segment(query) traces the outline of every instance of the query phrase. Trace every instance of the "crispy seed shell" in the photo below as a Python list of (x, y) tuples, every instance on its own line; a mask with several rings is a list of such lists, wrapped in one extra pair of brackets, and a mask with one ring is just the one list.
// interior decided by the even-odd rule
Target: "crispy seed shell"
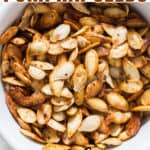
[(36, 116), (35, 112), (29, 109), (25, 108), (18, 108), (17, 111), (22, 120), (26, 122), (27, 123), (34, 123), (36, 120)]
[(109, 17), (115, 18), (119, 18), (127, 16), (126, 12), (121, 9), (117, 7), (114, 7), (110, 8), (106, 8), (104, 11), (104, 15), (108, 16)]
[(70, 25), (64, 24), (62, 24), (58, 26), (57, 27), (52, 34), (51, 39), (52, 42), (54, 42), (65, 39), (70, 33)]
[(87, 99), (86, 102), (89, 106), (91, 108), (97, 111), (102, 112), (107, 112), (108, 110), (107, 104), (102, 100), (98, 98), (89, 98), (91, 99)]
[(4, 44), (7, 43), (10, 39), (11, 41), (11, 38), (15, 36), (18, 31), (18, 27), (17, 26), (13, 26), (9, 28), (0, 36), (0, 44)]
[(46, 143), (45, 140), (42, 139), (35, 134), (27, 130), (21, 129), (20, 128), (20, 132), (24, 135), (37, 142), (39, 142), (45, 144)]
[(101, 119), (99, 115), (91, 115), (87, 117), (83, 120), (83, 121), (79, 129), (80, 132), (92, 132), (96, 130), (97, 130), (100, 125), (101, 121)]
[(69, 146), (57, 144), (49, 144), (45, 145), (42, 149), (43, 150), (69, 150), (71, 148)]
[(70, 117), (67, 124), (67, 133), (68, 137), (72, 137), (79, 128), (82, 121), (82, 113), (80, 109), (75, 115)]
[(83, 3), (84, 4), (80, 3), (73, 3), (71, 4), (73, 8), (80, 12), (84, 13), (88, 15), (90, 14), (90, 11), (87, 9), (85, 4)]
[(114, 107), (115, 108), (126, 111), (128, 110), (128, 103), (124, 97), (119, 94), (114, 92), (111, 92), (106, 95), (106, 96), (108, 103)]
[(141, 49), (142, 45), (143, 45), (143, 41), (141, 36), (139, 36), (141, 35), (134, 31), (129, 31), (128, 34), (128, 42), (131, 47), (136, 50), (137, 49)]
[(98, 69), (98, 55), (96, 51), (95, 50), (91, 50), (87, 52), (85, 56), (85, 65), (87, 72), (89, 78), (93, 78), (94, 75)]

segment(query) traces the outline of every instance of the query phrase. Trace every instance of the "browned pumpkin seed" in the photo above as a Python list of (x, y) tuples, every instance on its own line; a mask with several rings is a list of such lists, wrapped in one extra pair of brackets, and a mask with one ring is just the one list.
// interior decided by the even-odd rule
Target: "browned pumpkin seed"
[(123, 126), (117, 125), (112, 125), (111, 128), (111, 136), (116, 137), (120, 134), (123, 129)]
[(91, 80), (98, 69), (98, 55), (96, 51), (95, 50), (91, 50), (87, 52), (85, 56), (85, 66), (89, 80), (90, 78)]
[(77, 23), (72, 21), (73, 20), (64, 20), (65, 25), (66, 24), (69, 24), (73, 29), (77, 31), (78, 30), (80, 29), (79, 23), (78, 25)]
[(82, 121), (82, 112), (80, 109), (75, 115), (70, 117), (67, 124), (67, 133), (68, 137), (72, 137), (76, 132), (79, 128)]
[(107, 17), (117, 18), (126, 17), (127, 16), (126, 12), (118, 7), (113, 7), (111, 8), (106, 8), (104, 11), (104, 15), (109, 16)]
[(46, 145), (41, 149), (44, 150), (69, 150), (71, 148), (69, 146), (57, 144), (50, 144), (52, 143)]
[(40, 19), (38, 21), (36, 25), (38, 29), (43, 29), (41, 30), (45, 29), (48, 29), (52, 27), (53, 27), (58, 24), (60, 20), (59, 15), (56, 10), (52, 9), (50, 10), (49, 11), (49, 12), (42, 15)]
[(146, 89), (140, 98), (141, 104), (144, 105), (150, 105), (149, 95), (150, 93), (150, 89), (147, 89), (147, 91)]
[(66, 127), (62, 124), (52, 119), (50, 119), (47, 124), (47, 125), (55, 130), (60, 132), (64, 132), (66, 129)]
[(121, 58), (127, 55), (128, 49), (128, 44), (126, 43), (124, 44), (123, 44), (119, 46), (116, 48), (112, 48), (110, 52), (110, 57), (111, 57), (116, 59)]
[(144, 76), (150, 79), (150, 63), (146, 64), (143, 68), (142, 66), (141, 71), (142, 72)]
[(34, 123), (36, 120), (37, 119), (36, 116), (35, 112), (29, 109), (25, 108), (18, 108), (17, 111), (21, 119), (27, 123)]
[(71, 50), (77, 47), (77, 40), (73, 38), (69, 38), (61, 42), (61, 46), (62, 48)]
[(116, 138), (109, 138), (105, 139), (103, 142), (102, 140), (102, 144), (104, 144), (116, 146), (121, 144), (122, 142), (120, 139)]
[(92, 137), (97, 145), (98, 144), (100, 143), (110, 135), (106, 134), (100, 133), (96, 131), (94, 133), (93, 131)]
[(83, 26), (82, 28), (73, 34), (72, 33), (72, 37), (76, 37), (83, 34), (84, 33), (89, 29), (89, 26)]
[(46, 95), (53, 95), (52, 91), (49, 85), (50, 84), (47, 84), (43, 86), (41, 90), (41, 92), (45, 94)]
[(47, 62), (39, 61), (31, 61), (31, 65), (36, 67), (42, 70), (53, 70), (54, 66), (51, 64)]
[(121, 124), (125, 123), (131, 118), (132, 114), (129, 112), (124, 113), (120, 112), (115, 112), (113, 113), (107, 116), (109, 117), (106, 118), (108, 122), (112, 122), (116, 124)]
[(59, 122), (64, 121), (66, 118), (66, 116), (64, 112), (54, 112), (52, 115), (53, 119)]
[(85, 47), (86, 48), (80, 49), (79, 54), (80, 54), (84, 53), (97, 46), (100, 45), (101, 42), (94, 42), (94, 43), (88, 45)]
[(126, 24), (127, 24), (128, 27), (133, 28), (138, 28), (145, 27), (147, 24), (145, 21), (140, 18), (131, 18), (133, 19), (128, 19)]
[(56, 55), (61, 54), (65, 52), (68, 52), (62, 48), (60, 44), (61, 43), (54, 43), (52, 44), (51, 42), (49, 49), (48, 48), (48, 53), (51, 55)]
[(47, 143), (58, 143), (60, 141), (60, 137), (58, 135), (57, 131), (53, 130), (52, 128), (46, 127), (45, 129), (44, 127), (43, 133), (44, 139), (45, 139)]
[(75, 92), (75, 101), (76, 105), (80, 106), (81, 105), (84, 103), (84, 93), (85, 93), (84, 89), (80, 89), (79, 91)]
[(85, 146), (87, 146), (89, 143), (88, 138), (83, 135), (83, 133), (78, 132), (75, 136), (75, 137), (74, 141), (76, 145)]
[(35, 134), (27, 130), (21, 129), (20, 130), (20, 131), (22, 134), (35, 141), (38, 142), (45, 144), (46, 143), (44, 139), (43, 141), (43, 139), (39, 137)]
[(73, 8), (80, 12), (84, 13), (88, 15), (90, 14), (90, 11), (87, 9), (85, 4), (83, 3), (73, 3), (71, 4)]
[(121, 134), (119, 135), (119, 139), (123, 141), (128, 140), (130, 138), (129, 134), (128, 136), (126, 131), (125, 131), (121, 132)]
[(54, 9), (60, 14), (64, 13), (64, 12), (66, 9), (66, 5), (63, 3), (50, 3), (48, 4), (50, 8)]
[(11, 85), (24, 87), (25, 86), (22, 82), (17, 80), (13, 77), (4, 77), (6, 78), (2, 78), (2, 81), (5, 83), (11, 84)]
[(22, 45), (26, 43), (26, 39), (21, 37), (16, 37), (12, 39), (11, 42), (12, 43), (16, 45)]
[(51, 116), (52, 112), (52, 106), (49, 104), (45, 104), (47, 103), (43, 104), (42, 104), (37, 111), (37, 122), (41, 125), (42, 125), (46, 124), (49, 120)]
[(74, 62), (78, 59), (77, 58), (79, 52), (78, 48), (75, 48), (70, 55), (69, 60), (70, 61)]
[(18, 27), (17, 26), (13, 26), (9, 28), (0, 36), (0, 44), (4, 44), (7, 43), (10, 39), (11, 41), (11, 38), (15, 36), (18, 31)]
[(52, 34), (51, 39), (52, 42), (54, 42), (65, 39), (70, 33), (70, 25), (64, 24), (62, 24), (58, 26), (57, 27)]
[(142, 49), (141, 48), (143, 45), (143, 41), (141, 36), (139, 36), (141, 35), (134, 31), (129, 31), (128, 34), (128, 42), (131, 47), (132, 48), (136, 50), (138, 49)]
[(84, 89), (85, 85), (86, 87), (87, 78), (87, 74), (86, 70), (85, 70), (83, 65), (81, 64), (77, 66), (74, 73), (72, 77), (73, 87), (74, 91), (78, 92), (83, 89)]
[(91, 115), (87, 117), (83, 120), (81, 125), (79, 129), (80, 132), (92, 132), (96, 130), (97, 130), (101, 123), (101, 116), (97, 115)]
[(71, 150), (84, 150), (84, 147), (80, 146), (72, 146)]
[(33, 7), (35, 13), (39, 13), (43, 14), (44, 13), (48, 13), (50, 10), (48, 6), (41, 3), (37, 4), (31, 6)]
[(37, 134), (37, 136), (40, 136), (38, 137), (43, 138), (43, 134), (40, 129), (36, 127), (33, 125), (32, 124), (32, 129), (35, 134)]
[(30, 66), (28, 71), (30, 76), (34, 79), (37, 80), (41, 80), (45, 78), (46, 74), (44, 71), (36, 67), (32, 66)]
[(12, 98), (7, 94), (6, 95), (6, 101), (8, 108), (12, 114), (14, 118), (15, 118), (18, 123), (20, 127), (26, 130), (31, 131), (31, 129), (30, 125), (24, 122), (18, 115), (17, 110), (17, 106), (14, 102)]
[(66, 62), (61, 64), (56, 67), (55, 68), (53, 72), (53, 80), (65, 80), (69, 78), (71, 78), (69, 77), (73, 74), (74, 70), (74, 64), (71, 62)]
[(106, 103), (102, 100), (98, 98), (90, 98), (86, 100), (86, 102), (91, 109), (101, 112), (107, 112), (108, 111), (108, 107)]
[(139, 116), (135, 115), (133, 115), (129, 121), (126, 127), (127, 135), (130, 137), (135, 136), (139, 130), (139, 129), (141, 125), (141, 120)]
[(68, 116), (73, 116), (77, 113), (78, 109), (77, 107), (73, 106), (67, 110), (66, 113)]
[(81, 17), (79, 21), (82, 26), (93, 26), (97, 24), (98, 24), (98, 23), (96, 19), (91, 17), (82, 17), (82, 19)]
[(97, 95), (100, 91), (101, 90), (103, 85), (102, 81), (98, 80), (95, 80), (93, 81), (87, 85), (86, 90), (86, 94), (85, 92), (86, 97), (93, 97)]
[(125, 92), (128, 93), (136, 93), (140, 91), (143, 87), (143, 82), (140, 80), (134, 81), (130, 80), (126, 82), (125, 81), (120, 83), (120, 89)]
[(117, 93), (113, 92), (111, 92), (107, 94), (106, 97), (107, 100), (109, 104), (115, 108), (126, 111), (128, 110), (128, 103), (125, 98), (121, 95)]
[(137, 106), (133, 108), (132, 107), (132, 111), (136, 111), (139, 112), (137, 111), (141, 112), (139, 111), (144, 112), (149, 112), (150, 110), (150, 106), (146, 106), (140, 105), (142, 106)]
[(138, 56), (140, 57), (135, 57), (131, 59), (132, 63), (138, 68), (142, 68), (147, 64), (147, 60), (146, 57), (142, 56)]
[(127, 59), (124, 59), (123, 62), (123, 68), (126, 75), (129, 80), (136, 80), (134, 81), (139, 80), (140, 80), (140, 74), (137, 68), (132, 62)]
[(89, 41), (85, 38), (82, 36), (78, 36), (77, 39), (79, 47), (82, 48), (86, 47), (89, 43), (90, 45), (90, 41)]
[(112, 36), (112, 41), (115, 47), (116, 46), (117, 46), (123, 43), (127, 40), (127, 31), (126, 27), (122, 26), (115, 27), (112, 25), (103, 23), (102, 25), (104, 29), (104, 30), (108, 35)]
[(54, 106), (54, 112), (59, 112), (64, 111), (70, 108), (74, 103), (74, 98), (73, 98), (69, 100), (68, 104), (67, 104), (60, 106)]

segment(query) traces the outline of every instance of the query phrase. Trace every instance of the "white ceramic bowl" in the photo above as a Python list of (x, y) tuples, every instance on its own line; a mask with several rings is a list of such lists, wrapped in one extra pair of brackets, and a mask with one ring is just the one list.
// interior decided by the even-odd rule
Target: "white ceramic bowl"
[[(41, 145), (34, 142), (25, 137), (19, 132), (19, 128), (17, 124), (9, 112), (5, 102), (5, 98), (3, 88), (1, 82), (0, 85), (0, 97), (1, 101), (0, 106), (0, 134), (6, 141), (14, 150), (41, 150)], [(114, 149), (117, 150), (134, 150), (132, 149), (139, 150), (150, 150), (150, 141), (149, 143), (150, 137), (150, 121), (146, 121), (142, 127), (141, 128), (139, 132), (135, 137), (116, 148)], [(26, 3), (6, 3), (1, 6), (0, 7), (0, 34), (18, 17), (19, 17), (26, 4)], [(133, 3), (135, 4), (131, 4), (133, 8), (134, 6), (141, 14), (142, 16), (150, 22), (150, 15), (149, 11), (150, 7), (150, 3), (141, 4), (139, 3)]]

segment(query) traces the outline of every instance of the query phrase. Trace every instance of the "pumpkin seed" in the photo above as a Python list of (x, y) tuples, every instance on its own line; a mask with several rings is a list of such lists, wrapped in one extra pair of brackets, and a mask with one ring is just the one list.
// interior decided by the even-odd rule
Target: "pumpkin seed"
[(71, 4), (73, 8), (80, 12), (84, 13), (88, 15), (90, 14), (90, 11), (87, 9), (85, 4), (81, 3), (73, 3)]
[(87, 117), (83, 120), (81, 125), (79, 129), (80, 132), (92, 132), (96, 130), (97, 130), (100, 125), (101, 121), (101, 119), (99, 115), (91, 115)]
[(61, 132), (65, 132), (66, 128), (64, 125), (52, 119), (50, 119), (47, 124), (47, 125), (57, 131)]
[(35, 141), (38, 142), (45, 144), (46, 143), (45, 140), (42, 139), (35, 134), (27, 130), (21, 129), (20, 130), (20, 131), (22, 134)]
[(37, 111), (37, 122), (41, 125), (43, 125), (47, 123), (51, 117), (52, 111), (52, 106), (49, 104), (45, 104), (47, 103), (43, 104), (42, 104)]
[(30, 75), (33, 79), (40, 80), (44, 79), (46, 75), (46, 74), (43, 70), (36, 68), (38, 67), (30, 66), (28, 71)]
[(107, 112), (108, 111), (108, 107), (106, 103), (102, 100), (98, 98), (89, 98), (91, 99), (87, 99), (86, 102), (90, 108), (91, 108), (97, 111), (102, 112)]
[(109, 104), (115, 108), (126, 111), (128, 110), (128, 103), (125, 98), (121, 95), (117, 93), (113, 92), (111, 92), (107, 94), (106, 97), (107, 100)]
[(143, 44), (143, 41), (141, 36), (139, 36), (141, 35), (134, 31), (129, 31), (128, 34), (128, 42), (131, 47), (132, 48), (136, 50), (138, 49), (142, 49), (141, 48)]
[(104, 15), (109, 16), (107, 17), (117, 18), (115, 19), (120, 18), (128, 16), (127, 15), (125, 11), (117, 7), (113, 7), (111, 8), (106, 8), (104, 11)]
[(36, 120), (37, 119), (36, 116), (35, 112), (30, 109), (24, 108), (18, 108), (17, 111), (22, 120), (26, 122), (27, 123), (34, 123)]
[(87, 72), (88, 76), (90, 79), (93, 78), (94, 75), (98, 69), (98, 55), (96, 51), (95, 50), (91, 50), (87, 52), (85, 56), (85, 65)]
[(62, 25), (57, 26), (53, 33), (52, 34), (51, 38), (50, 38), (52, 42), (57, 42), (57, 41), (65, 39), (70, 33), (71, 27), (70, 29), (70, 25), (64, 24), (60, 24)]
[(9, 28), (0, 36), (0, 44), (4, 44), (8, 42), (10, 39), (11, 41), (11, 37), (12, 38), (16, 35), (18, 31), (18, 27), (17, 26), (13, 26)]
[(72, 137), (76, 132), (79, 128), (82, 121), (82, 113), (80, 109), (75, 115), (70, 117), (67, 124), (67, 133), (68, 137)]

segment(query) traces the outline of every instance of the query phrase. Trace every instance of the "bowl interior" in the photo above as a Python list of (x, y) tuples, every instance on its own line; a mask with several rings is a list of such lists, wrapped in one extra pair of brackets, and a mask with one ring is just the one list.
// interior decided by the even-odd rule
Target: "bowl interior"
[[(1, 119), (0, 128), (0, 133), (9, 145), (15, 149), (16, 150), (41, 150), (41, 145), (34, 142), (23, 136), (19, 131), (19, 127), (13, 118), (8, 110), (7, 106), (5, 102), (5, 98), (3, 88), (1, 83), (0, 86), (0, 93), (1, 99), (0, 112)], [(150, 133), (150, 121), (145, 121), (139, 132), (135, 137), (121, 145), (121, 146), (114, 148), (114, 150), (130, 150), (134, 148), (134, 149), (139, 150), (148, 150), (150, 149), (150, 145), (149, 141), (150, 137), (149, 131)], [(22, 11), (26, 5), (26, 3), (6, 3), (8, 4), (3, 4), (0, 8), (1, 9), (0, 18), (0, 23), (1, 21), (0, 28), (0, 34), (18, 17), (20, 16)], [(131, 4), (131, 6), (138, 10), (143, 17), (145, 17), (150, 23), (150, 13), (148, 13), (150, 8), (150, 3), (145, 4), (133, 3), (135, 4)]]

